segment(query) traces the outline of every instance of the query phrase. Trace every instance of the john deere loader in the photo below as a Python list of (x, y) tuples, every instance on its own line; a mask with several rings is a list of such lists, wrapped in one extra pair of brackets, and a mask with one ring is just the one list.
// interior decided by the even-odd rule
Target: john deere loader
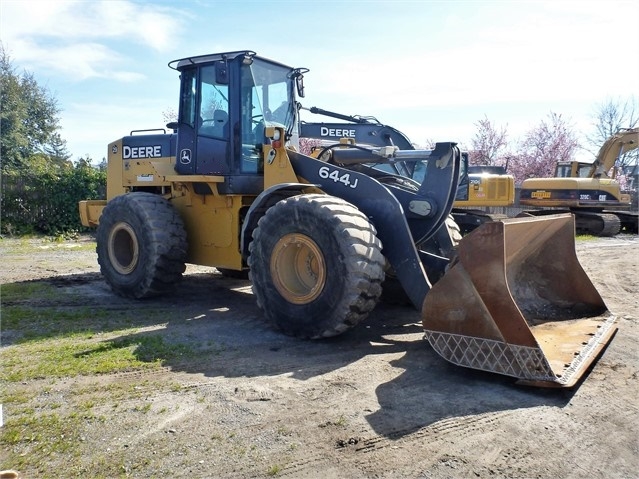
[[(118, 139), (108, 146), (107, 199), (80, 202), (82, 224), (97, 227), (97, 254), (102, 274), (115, 293), (135, 299), (171, 292), (189, 263), (216, 267), (225, 274), (248, 272), (255, 298), (266, 319), (285, 334), (311, 339), (335, 336), (362, 322), (374, 308), (384, 287), (385, 271), (392, 271), (415, 307), (422, 313), (425, 336), (438, 354), (458, 365), (508, 375), (527, 383), (549, 386), (570, 386), (576, 383), (616, 331), (615, 319), (579, 264), (574, 249), (574, 221), (571, 214), (486, 223), (458, 242), (450, 216), (460, 176), (461, 152), (455, 143), (437, 143), (433, 150), (401, 150), (395, 146), (367, 147), (355, 144), (338, 145), (319, 159), (300, 154), (297, 144), (299, 123), (297, 97), (302, 97), (304, 68), (293, 68), (258, 56), (253, 51), (239, 51), (179, 59), (168, 65), (178, 71), (181, 83), (178, 120), (166, 126), (173, 132), (144, 131)], [(425, 164), (423, 181), (387, 172), (376, 164)]]

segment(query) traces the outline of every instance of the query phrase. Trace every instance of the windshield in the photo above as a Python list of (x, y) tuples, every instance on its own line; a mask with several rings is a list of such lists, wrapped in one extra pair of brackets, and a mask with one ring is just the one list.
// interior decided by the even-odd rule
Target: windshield
[(251, 131), (259, 138), (263, 137), (263, 129), (267, 126), (283, 126), (289, 139), (296, 127), (295, 114), (295, 100), (293, 88), (294, 83), (291, 77), (292, 70), (287, 67), (270, 63), (256, 58), (251, 64), (242, 66), (242, 120), (247, 128), (242, 129), (247, 132)]

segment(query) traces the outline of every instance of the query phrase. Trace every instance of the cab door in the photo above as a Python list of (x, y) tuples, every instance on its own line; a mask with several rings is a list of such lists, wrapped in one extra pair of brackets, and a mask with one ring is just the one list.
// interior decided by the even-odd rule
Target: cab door
[(197, 139), (196, 170), (197, 174), (227, 176), (231, 170), (230, 139), (230, 128), (229, 77), (226, 63), (221, 60), (212, 64), (201, 67), (200, 72), (198, 103), (198, 116), (196, 120)]
[(230, 154), (230, 120), (228, 75), (224, 61), (182, 70), (180, 115), (178, 125), (179, 130), (176, 163), (176, 171), (181, 174), (224, 175), (229, 174), (231, 161)]

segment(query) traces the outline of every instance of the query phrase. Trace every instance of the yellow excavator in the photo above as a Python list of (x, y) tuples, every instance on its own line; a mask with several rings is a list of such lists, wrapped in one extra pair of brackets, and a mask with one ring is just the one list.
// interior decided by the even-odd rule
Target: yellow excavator
[(616, 179), (616, 163), (621, 156), (639, 146), (639, 128), (620, 130), (605, 141), (592, 164), (574, 161), (557, 163), (555, 178), (533, 178), (525, 180), (521, 185), (520, 205), (539, 208), (534, 210), (529, 210), (524, 214), (535, 215), (555, 214), (565, 212), (569, 212), (575, 215), (577, 231), (598, 236), (613, 236), (621, 232), (638, 233), (639, 215), (638, 211), (631, 211), (631, 196), (621, 192), (620, 184)]
[[(179, 294), (174, 285), (181, 279), (187, 263), (216, 267), (223, 272), (248, 272), (256, 301), (266, 320), (283, 333), (301, 338), (318, 339), (338, 335), (365, 320), (380, 298), (386, 270), (390, 267), (413, 305), (420, 311), (427, 341), (445, 359), (458, 365), (511, 376), (529, 385), (568, 387), (576, 384), (616, 332), (616, 320), (579, 263), (574, 249), (574, 221), (571, 214), (488, 222), (452, 245), (450, 217), (460, 180), (462, 153), (454, 142), (437, 143), (434, 149), (408, 151), (393, 147), (339, 146), (317, 159), (299, 152), (297, 97), (303, 97), (305, 68), (294, 68), (245, 50), (182, 58), (168, 64), (178, 72), (181, 83), (177, 121), (166, 126), (173, 132), (138, 130), (107, 145), (107, 198), (79, 202), (81, 224), (96, 227), (97, 258), (103, 278), (115, 293), (128, 298), (146, 298), (162, 294)], [(408, 165), (418, 163), (424, 167), (423, 181), (369, 166), (373, 163)]]

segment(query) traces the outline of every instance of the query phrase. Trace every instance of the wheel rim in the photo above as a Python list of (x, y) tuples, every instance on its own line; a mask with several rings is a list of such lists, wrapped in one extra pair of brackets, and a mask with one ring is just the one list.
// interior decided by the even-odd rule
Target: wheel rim
[(136, 234), (132, 227), (127, 223), (122, 222), (115, 225), (111, 231), (109, 236), (108, 247), (108, 253), (110, 262), (114, 269), (119, 273), (125, 275), (129, 274), (134, 271), (137, 265), (139, 257), (139, 246)]
[(326, 266), (323, 255), (317, 244), (310, 237), (300, 234), (287, 234), (278, 241), (273, 250), (270, 263), (271, 276), (277, 290), (288, 302), (296, 304), (304, 304), (314, 300), (321, 294), (326, 282)]

